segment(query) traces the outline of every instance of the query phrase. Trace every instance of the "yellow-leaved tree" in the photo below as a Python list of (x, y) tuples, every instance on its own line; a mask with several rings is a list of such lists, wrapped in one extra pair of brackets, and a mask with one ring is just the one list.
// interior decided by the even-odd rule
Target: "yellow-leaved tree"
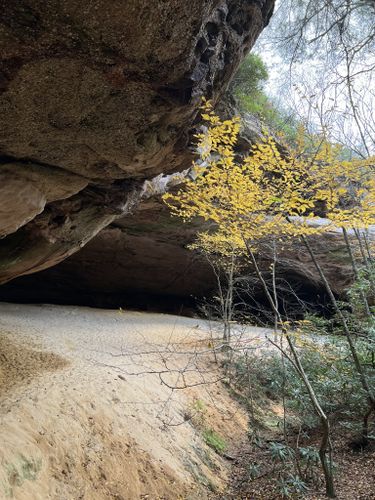
[[(213, 111), (210, 102), (205, 102), (202, 116), (208, 125), (205, 131), (197, 135), (201, 164), (195, 163), (193, 168), (200, 174), (194, 182), (188, 182), (176, 195), (166, 194), (164, 198), (174, 214), (187, 220), (197, 216), (216, 223), (216, 231), (203, 238), (207, 245), (212, 235), (213, 243), (220, 245), (220, 239), (245, 250), (248, 243), (255, 247), (258, 241), (265, 236), (294, 237), (306, 236), (334, 228), (366, 228), (375, 223), (375, 200), (374, 157), (367, 160), (354, 159), (350, 161), (340, 159), (341, 147), (332, 145), (324, 139), (316, 140), (308, 155), (304, 154), (306, 147), (301, 128), (295, 149), (279, 145), (268, 133), (244, 158), (236, 155), (235, 148), (240, 128), (239, 118), (221, 121)], [(321, 212), (331, 224), (318, 224)]]
[[(195, 246), (210, 254), (217, 254), (227, 257), (234, 254), (249, 258), (259, 279), (274, 315), (276, 323), (287, 341), (292, 356), (288, 358), (305, 384), (313, 406), (321, 422), (323, 432), (320, 449), (320, 457), (325, 478), (327, 496), (335, 497), (332, 470), (330, 432), (329, 421), (303, 368), (289, 326), (280, 313), (276, 290), (270, 290), (259, 267), (256, 255), (260, 241), (267, 239), (275, 244), (281, 240), (284, 245), (296, 239), (303, 240), (317, 269), (343, 327), (362, 386), (368, 396), (369, 408), (364, 418), (363, 436), (367, 440), (367, 423), (369, 415), (375, 410), (375, 398), (358, 355), (347, 321), (338, 304), (322, 268), (316, 258), (310, 242), (312, 236), (330, 229), (343, 230), (347, 238), (347, 230), (360, 231), (375, 223), (375, 200), (374, 159), (343, 161), (341, 149), (318, 135), (312, 143), (307, 144), (301, 127), (294, 148), (279, 144), (268, 134), (244, 156), (236, 152), (236, 145), (240, 127), (240, 119), (221, 120), (214, 112), (211, 103), (204, 101), (202, 116), (206, 123), (205, 129), (197, 135), (199, 160), (192, 166), (199, 175), (195, 181), (188, 182), (175, 194), (165, 194), (164, 199), (173, 213), (186, 221), (196, 217), (212, 223), (209, 231), (203, 231), (197, 235)], [(323, 215), (326, 219), (325, 224), (320, 223)]]

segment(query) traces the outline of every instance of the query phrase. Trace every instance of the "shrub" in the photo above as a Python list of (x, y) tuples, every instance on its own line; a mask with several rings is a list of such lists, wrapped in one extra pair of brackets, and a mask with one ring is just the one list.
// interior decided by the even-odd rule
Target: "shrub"
[(203, 436), (205, 443), (213, 449), (216, 453), (220, 454), (224, 453), (227, 448), (226, 442), (225, 441), (220, 435), (210, 428), (208, 428), (203, 431)]

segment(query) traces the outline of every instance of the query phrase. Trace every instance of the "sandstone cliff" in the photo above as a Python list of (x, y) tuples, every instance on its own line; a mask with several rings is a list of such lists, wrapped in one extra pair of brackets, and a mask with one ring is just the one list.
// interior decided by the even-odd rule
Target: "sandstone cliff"
[(110, 223), (135, 210), (139, 202), (144, 181), (158, 174), (182, 170), (192, 161), (188, 145), (201, 97), (205, 95), (217, 101), (243, 56), (248, 52), (271, 15), (274, 0), (168, 0), (151, 2), (147, 0), (64, 0), (0, 0), (0, 123), (0, 283), (53, 266), (78, 250)]

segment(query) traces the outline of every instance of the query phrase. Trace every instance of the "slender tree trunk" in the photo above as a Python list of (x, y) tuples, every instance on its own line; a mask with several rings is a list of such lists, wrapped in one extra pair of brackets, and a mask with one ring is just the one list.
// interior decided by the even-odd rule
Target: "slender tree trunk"
[(222, 276), (218, 268), (213, 260), (212, 261), (207, 255), (206, 257), (215, 275), (217, 283), (218, 295), (219, 293), (220, 312), (223, 325), (223, 338), (224, 342), (228, 342), (229, 338), (228, 337), (228, 327), (226, 301), (222, 284)]
[[(284, 439), (287, 444), (286, 409), (285, 393), (286, 383), (286, 376), (285, 357), (283, 354), (283, 341), (282, 337), (280, 341), (281, 351), (281, 359), (283, 372), (282, 391), (283, 418), (283, 429)], [(272, 282), (273, 298), (275, 306), (275, 310), (279, 311), (279, 302), (276, 283), (276, 275), (277, 253), (277, 247), (275, 239), (273, 241), (273, 253), (272, 276)], [(275, 343), (277, 339), (278, 323), (278, 315), (274, 312), (274, 337)], [(296, 452), (296, 458), (298, 455)]]
[[(327, 459), (327, 455), (330, 457), (332, 449), (330, 438), (330, 427), (328, 418), (325, 414), (317, 398), (314, 390), (305, 372), (296, 349), (291, 338), (286, 329), (282, 326), (282, 332), (286, 339), (293, 358), (293, 365), (300, 376), (308, 392), (312, 404), (316, 413), (320, 420), (322, 428), (323, 434), (319, 451), (319, 454), (325, 479), (326, 489), (326, 495), (331, 498), (336, 498), (334, 486), (332, 468), (332, 463), (330, 458)], [(279, 324), (283, 323), (280, 313), (271, 294), (261, 271), (260, 270), (253, 252), (246, 241), (244, 241), (253, 265), (257, 276), (260, 281), (266, 295), (268, 301), (277, 319)]]
[(234, 282), (235, 260), (235, 256), (231, 254), (231, 259), (229, 269), (227, 275), (227, 288), (225, 300), (225, 309), (226, 331), (226, 341), (230, 343), (231, 335), (231, 323), (233, 315), (233, 296)]
[(367, 256), (365, 250), (364, 246), (360, 232), (358, 229), (354, 228), (354, 230), (356, 237), (358, 241), (361, 254), (364, 264), (365, 264), (367, 268), (369, 264), (368, 259), (368, 254)]
[[(312, 248), (306, 237), (302, 236), (302, 240), (308, 251), (322, 281), (334, 308), (335, 311), (341, 323), (347, 340), (356, 369), (360, 379), (361, 384), (368, 397), (370, 412), (369, 417), (375, 409), (375, 397), (370, 387), (364, 370), (361, 363), (353, 340), (346, 320), (342, 312), (337, 303), (337, 301), (333, 293), (330, 285), (320, 265), (317, 260)], [(367, 441), (368, 439), (368, 425), (363, 430), (363, 439)], [(368, 423), (368, 418), (364, 421)]]
[(370, 250), (366, 236), (363, 232), (364, 241), (363, 242), (361, 234), (358, 229), (354, 229), (356, 237), (358, 241), (360, 250), (364, 265), (365, 265), (368, 272), (371, 290), (371, 293), (375, 296), (375, 281), (372, 275), (371, 260), (371, 255)]
[(364, 236), (364, 240), (367, 253), (369, 261), (373, 259), (371, 248), (369, 243), (367, 234), (365, 232)]
[[(359, 275), (357, 266), (348, 234), (346, 228), (342, 227), (342, 230), (345, 242), (347, 248), (351, 263), (354, 275), (356, 280), (358, 280)], [(360, 293), (361, 297), (365, 310), (367, 316), (371, 318), (371, 312), (368, 301), (366, 295), (363, 290), (360, 290)]]

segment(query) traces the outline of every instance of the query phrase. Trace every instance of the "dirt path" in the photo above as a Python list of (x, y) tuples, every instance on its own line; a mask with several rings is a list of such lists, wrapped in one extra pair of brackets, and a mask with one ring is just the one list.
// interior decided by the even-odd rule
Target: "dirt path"
[[(57, 500), (151, 499), (202, 498), (209, 489), (223, 489), (228, 469), (227, 463), (205, 444), (202, 434), (205, 428), (213, 428), (230, 444), (246, 431), (246, 416), (224, 390), (220, 382), (207, 386), (201, 382), (218, 380), (211, 354), (200, 356), (197, 352), (208, 351), (208, 328), (206, 323), (195, 319), (159, 314), (113, 311), (73, 307), (4, 304), (0, 304), (0, 443), (0, 498), (15, 498), (21, 500)], [(253, 340), (264, 337), (262, 329), (252, 329), (246, 335)], [(194, 386), (183, 390), (172, 390), (171, 387), (181, 387), (185, 384)], [(197, 412), (201, 423), (189, 418)]]

